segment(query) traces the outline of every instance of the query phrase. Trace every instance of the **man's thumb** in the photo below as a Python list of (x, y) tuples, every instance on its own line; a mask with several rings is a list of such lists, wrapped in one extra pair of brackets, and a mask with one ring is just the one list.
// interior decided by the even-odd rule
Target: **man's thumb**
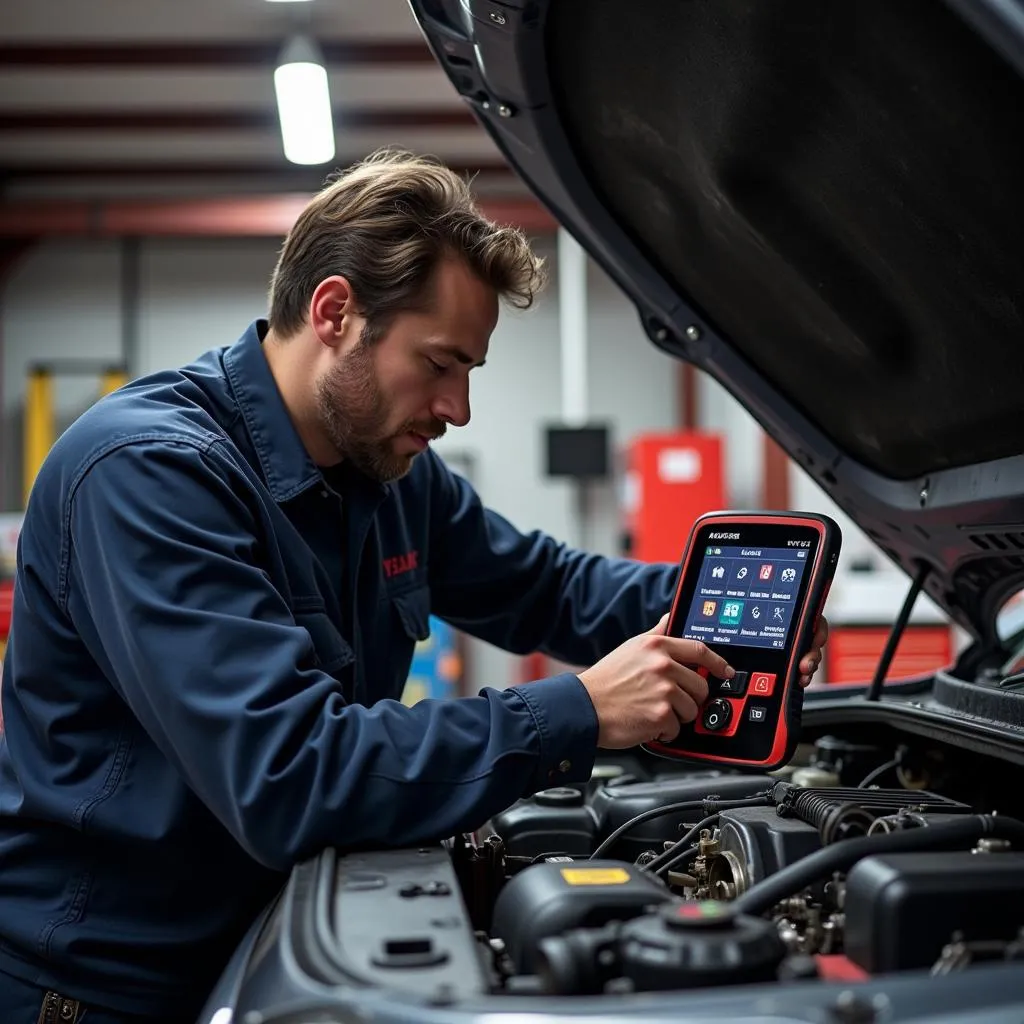
[(660, 635), (665, 633), (669, 617), (669, 613), (665, 613), (660, 619), (657, 624), (647, 631), (650, 634), (658, 634)]

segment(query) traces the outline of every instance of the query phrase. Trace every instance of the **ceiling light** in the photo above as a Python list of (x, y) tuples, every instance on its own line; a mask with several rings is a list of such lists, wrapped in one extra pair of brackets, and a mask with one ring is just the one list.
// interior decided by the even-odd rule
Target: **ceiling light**
[(287, 159), (296, 164), (311, 165), (327, 163), (335, 157), (335, 141), (329, 85), (323, 58), (314, 42), (305, 36), (295, 36), (286, 44), (274, 74), (274, 81), (284, 152)]

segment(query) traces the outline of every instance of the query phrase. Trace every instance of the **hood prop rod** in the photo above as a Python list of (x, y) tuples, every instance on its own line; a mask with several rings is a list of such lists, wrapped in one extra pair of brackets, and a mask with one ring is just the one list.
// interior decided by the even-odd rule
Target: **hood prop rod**
[(911, 613), (931, 568), (926, 564), (922, 563), (916, 576), (913, 581), (887, 640), (866, 697), (867, 701), (878, 701), (895, 652), (909, 619)]

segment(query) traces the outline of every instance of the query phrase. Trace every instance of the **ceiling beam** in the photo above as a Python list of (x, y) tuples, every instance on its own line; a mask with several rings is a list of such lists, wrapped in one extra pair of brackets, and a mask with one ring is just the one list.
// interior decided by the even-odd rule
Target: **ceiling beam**
[[(304, 183), (297, 191), (317, 189), (336, 167), (344, 167), (358, 160), (357, 155), (339, 157), (330, 167), (303, 167), (287, 163), (284, 159), (273, 161), (232, 161), (214, 162), (192, 161), (136, 163), (126, 161), (108, 162), (59, 162), (43, 164), (0, 164), (0, 185), (10, 185), (22, 182), (89, 181), (116, 179), (135, 179), (143, 181), (201, 178), (251, 180), (270, 177)], [(506, 162), (497, 159), (465, 162), (445, 161), (445, 165), (458, 174), (485, 177), (512, 178), (515, 174)]]
[[(75, 43), (49, 44), (21, 43), (0, 45), (0, 68), (52, 66), (63, 69), (88, 67), (143, 67), (151, 70), (158, 67), (209, 67), (272, 66), (278, 59), (283, 41), (262, 42), (205, 42), (153, 43), (128, 42), (122, 43)], [(328, 64), (347, 66), (370, 65), (426, 65), (436, 63), (425, 43), (415, 40), (356, 42), (349, 40), (317, 40)]]
[[(194, 111), (180, 109), (176, 110), (102, 111), (38, 111), (0, 112), (0, 131), (30, 132), (59, 130), (80, 131), (214, 131), (238, 129), (264, 129), (278, 126), (275, 112), (255, 110)], [(445, 128), (456, 127), (479, 128), (479, 122), (466, 107), (454, 106), (439, 108), (338, 108), (333, 112), (336, 125), (347, 128)]]
[[(209, 199), (127, 200), (15, 201), (0, 204), (0, 238), (34, 239), (48, 237), (283, 237), (310, 199), (305, 193)], [(550, 213), (534, 198), (482, 198), (478, 200), (484, 214), (499, 223), (515, 225), (532, 234), (549, 234), (558, 226)]]

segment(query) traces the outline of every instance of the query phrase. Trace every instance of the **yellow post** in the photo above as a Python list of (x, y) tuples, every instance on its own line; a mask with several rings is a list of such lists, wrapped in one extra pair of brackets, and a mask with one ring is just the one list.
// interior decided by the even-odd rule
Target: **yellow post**
[(23, 483), (24, 501), (27, 506), (29, 494), (38, 472), (54, 441), (53, 379), (48, 368), (37, 367), (30, 369), (27, 380), (24, 411)]
[(128, 379), (127, 375), (122, 369), (113, 369), (105, 371), (101, 376), (100, 387), (100, 392), (101, 396), (109, 394), (126, 384)]

